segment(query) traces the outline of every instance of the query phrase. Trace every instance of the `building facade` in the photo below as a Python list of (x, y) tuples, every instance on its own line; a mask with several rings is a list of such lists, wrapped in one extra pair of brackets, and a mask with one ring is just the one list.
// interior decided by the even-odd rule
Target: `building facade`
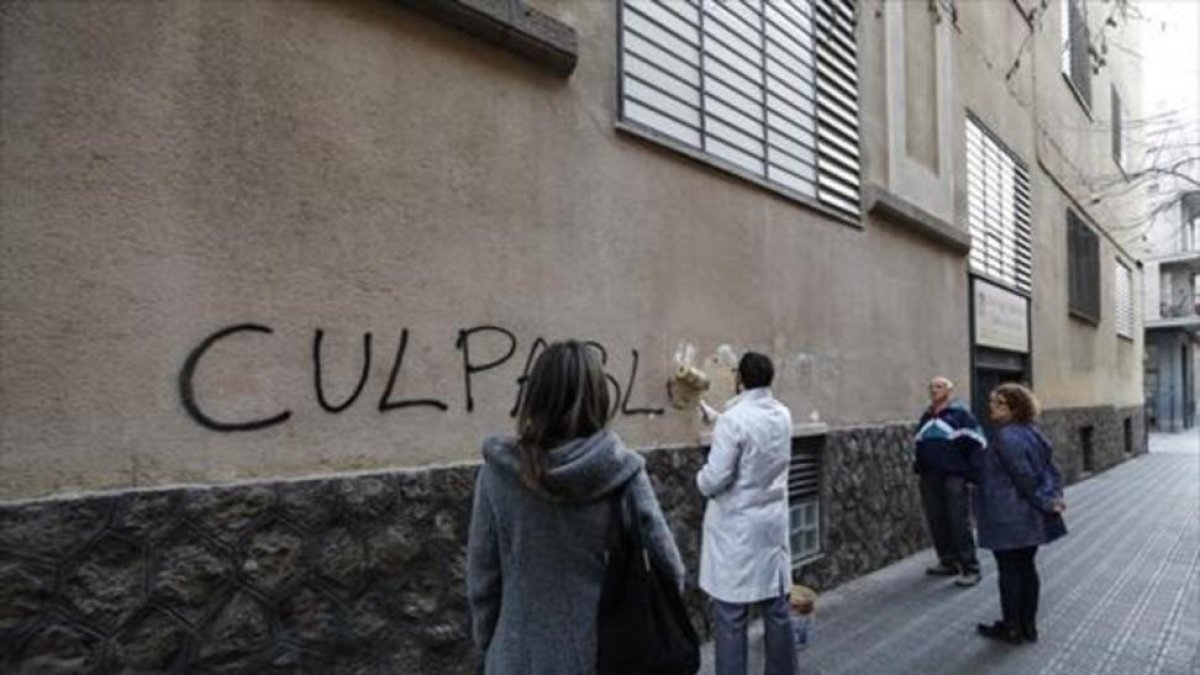
[(1200, 340), (1200, 155), (1200, 47), (1200, 5), (1180, 2), (1151, 4), (1147, 17), (1157, 38), (1145, 44), (1143, 93), (1148, 141), (1145, 151), (1155, 159), (1145, 167), (1151, 216), (1140, 244), (1145, 264), (1144, 302), (1146, 338), (1145, 373), (1147, 426), (1167, 433), (1194, 427), (1200, 403), (1196, 355)]
[(1145, 264), (1147, 282), (1145, 307), (1146, 353), (1146, 416), (1150, 428), (1168, 432), (1190, 429), (1195, 425), (1200, 407), (1200, 384), (1196, 383), (1197, 353), (1200, 348), (1200, 190), (1184, 194), (1164, 215), (1156, 230), (1165, 234), (1156, 241), (1157, 246)]
[(578, 336), (602, 349), (617, 402), (616, 431), (643, 453), (693, 575), (703, 506), (692, 484), (708, 441), (694, 411), (674, 409), (665, 384), (682, 362), (710, 372), (714, 401), (733, 393), (728, 354), (754, 348), (777, 362), (776, 393), (797, 419), (791, 490), (796, 577), (825, 589), (926, 547), (909, 441), (931, 375), (947, 375), (977, 408), (992, 385), (1011, 380), (1030, 382), (1044, 402), (1043, 424), (1071, 481), (1143, 451), (1141, 268), (1120, 235), (1137, 198), (1096, 199), (1095, 178), (1128, 169), (1121, 117), (1137, 118), (1137, 70), (1116, 51), (1090, 62), (1102, 39), (1137, 44), (1137, 27), (1098, 2), (752, 2), (504, 0), (166, 3), (9, 2), (0, 7), (0, 313), (0, 607), (0, 669), (459, 672), (470, 657), (462, 571), (467, 517), (481, 439), (511, 430), (523, 376), (546, 341)]

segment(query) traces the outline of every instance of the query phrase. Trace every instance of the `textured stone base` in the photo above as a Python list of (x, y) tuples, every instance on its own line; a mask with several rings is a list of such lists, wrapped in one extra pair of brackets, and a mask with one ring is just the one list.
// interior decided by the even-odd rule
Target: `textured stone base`
[(475, 467), (408, 473), (345, 477), (296, 482), (145, 492), (1, 506), (0, 519), (0, 671), (30, 673), (137, 672), (270, 673), (459, 673), (470, 651), (464, 576), (467, 521)]
[[(0, 672), (29, 673), (469, 673), (477, 657), (471, 648), (465, 591), (465, 545), (476, 466), (461, 466), (414, 472), (338, 476), (301, 481), (143, 491), (0, 505)], [(928, 546), (915, 475), (911, 471), (911, 425), (831, 430), (827, 435), (798, 439), (796, 444), (821, 454), (822, 555), (796, 571), (797, 579), (821, 591), (886, 565)], [(647, 466), (692, 578), (687, 600), (701, 633), (708, 635), (706, 600), (695, 587), (704, 503), (694, 488), (694, 476), (706, 458), (704, 448), (647, 451)], [(1124, 419), (1130, 419), (1134, 454), (1145, 451), (1141, 409), (1088, 408), (1046, 412), (1044, 425), (1071, 481), (1084, 470), (1079, 428), (1092, 425), (1092, 470), (1104, 469), (1124, 459)]]
[(912, 437), (916, 427), (910, 425), (833, 430), (824, 439), (822, 470), (822, 556), (797, 571), (797, 580), (818, 590), (827, 589), (896, 561), (930, 545), (921, 505), (917, 477), (912, 470), (913, 456)]
[[(1045, 410), (1039, 423), (1055, 447), (1055, 459), (1063, 472), (1068, 483), (1073, 483), (1088, 475), (1110, 468), (1130, 457), (1143, 454), (1147, 451), (1144, 408), (1140, 406), (1126, 407), (1102, 406)], [(1085, 445), (1090, 442), (1090, 451), (1085, 451)]]

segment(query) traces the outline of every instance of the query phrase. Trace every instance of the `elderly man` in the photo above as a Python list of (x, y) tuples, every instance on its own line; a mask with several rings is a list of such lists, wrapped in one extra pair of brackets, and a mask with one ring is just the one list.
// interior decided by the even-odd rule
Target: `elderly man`
[(970, 528), (968, 482), (973, 481), (986, 441), (978, 422), (967, 408), (952, 398), (954, 384), (946, 377), (934, 377), (929, 384), (930, 405), (920, 419), (915, 439), (915, 472), (919, 475), (922, 501), (929, 529), (938, 558), (938, 564), (926, 570), (929, 575), (946, 576), (959, 575), (955, 583), (960, 586), (973, 586), (979, 582), (980, 574), (974, 538)]
[(765, 670), (768, 675), (793, 675), (797, 664), (788, 608), (788, 595), (792, 581), (787, 502), (787, 476), (791, 450), (792, 421), (789, 410), (770, 394), (775, 369), (767, 356), (749, 351), (740, 360), (737, 369), (737, 388), (742, 393), (730, 401), (725, 412), (717, 416), (709, 456), (696, 478), (698, 489), (708, 500), (704, 520), (699, 585), (712, 599), (715, 629), (715, 663), (717, 675), (745, 675), (747, 668), (747, 625), (751, 608), (757, 606), (763, 615), (765, 639)]

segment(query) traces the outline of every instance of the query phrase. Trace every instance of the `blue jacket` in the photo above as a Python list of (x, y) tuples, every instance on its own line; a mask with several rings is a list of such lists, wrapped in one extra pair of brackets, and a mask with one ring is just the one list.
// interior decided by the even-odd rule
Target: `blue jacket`
[(915, 437), (915, 454), (914, 471), (919, 474), (960, 475), (975, 481), (981, 459), (980, 454), (987, 444), (983, 431), (972, 413), (958, 401), (954, 401), (937, 413), (928, 408), (921, 417)]
[(989, 448), (984, 454), (979, 486), (975, 492), (979, 547), (993, 550), (1008, 550), (1045, 544), (1067, 534), (1061, 515), (1053, 513), (1054, 502), (1062, 498), (1063, 479), (1053, 461), (1051, 444), (1036, 427), (1030, 424), (1011, 423), (996, 429)]

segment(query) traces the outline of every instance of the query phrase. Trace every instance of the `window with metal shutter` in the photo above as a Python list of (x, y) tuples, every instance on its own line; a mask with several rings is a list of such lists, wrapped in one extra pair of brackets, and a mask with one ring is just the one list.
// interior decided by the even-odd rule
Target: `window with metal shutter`
[(1115, 315), (1116, 331), (1118, 335), (1132, 339), (1134, 327), (1132, 279), (1132, 274), (1129, 268), (1118, 259), (1115, 265)]
[(1100, 321), (1099, 246), (1098, 236), (1071, 210), (1067, 209), (1068, 233), (1069, 311), (1095, 324)]
[(1062, 53), (1062, 72), (1067, 77), (1086, 106), (1091, 108), (1091, 69), (1088, 43), (1090, 37), (1087, 25), (1086, 4), (1081, 0), (1062, 0), (1062, 10), (1061, 17), (1063, 48)]
[(688, 151), (715, 165), (795, 197), (813, 200), (856, 219), (860, 211), (857, 76), (854, 0), (729, 1), (719, 0), (623, 0), (620, 7), (620, 118), (624, 124), (660, 142)]
[(793, 565), (797, 566), (821, 553), (820, 500), (822, 444), (819, 438), (802, 437), (794, 440), (788, 478), (791, 553)]
[(854, 33), (855, 9), (853, 0), (815, 0), (818, 35), (817, 46), (818, 68), (818, 100), (819, 197), (823, 203), (856, 216), (860, 206), (857, 53)]
[(1027, 293), (1031, 292), (1031, 243), (1029, 182), (1027, 170), (1023, 163), (1007, 150), (973, 117), (967, 117), (967, 181), (968, 225), (972, 240), (969, 262), (972, 272), (1016, 290)]
[(1112, 152), (1113, 158), (1118, 167), (1124, 170), (1126, 161), (1125, 154), (1125, 145), (1123, 135), (1123, 114), (1120, 96), (1114, 84), (1111, 90), (1111, 110)]

